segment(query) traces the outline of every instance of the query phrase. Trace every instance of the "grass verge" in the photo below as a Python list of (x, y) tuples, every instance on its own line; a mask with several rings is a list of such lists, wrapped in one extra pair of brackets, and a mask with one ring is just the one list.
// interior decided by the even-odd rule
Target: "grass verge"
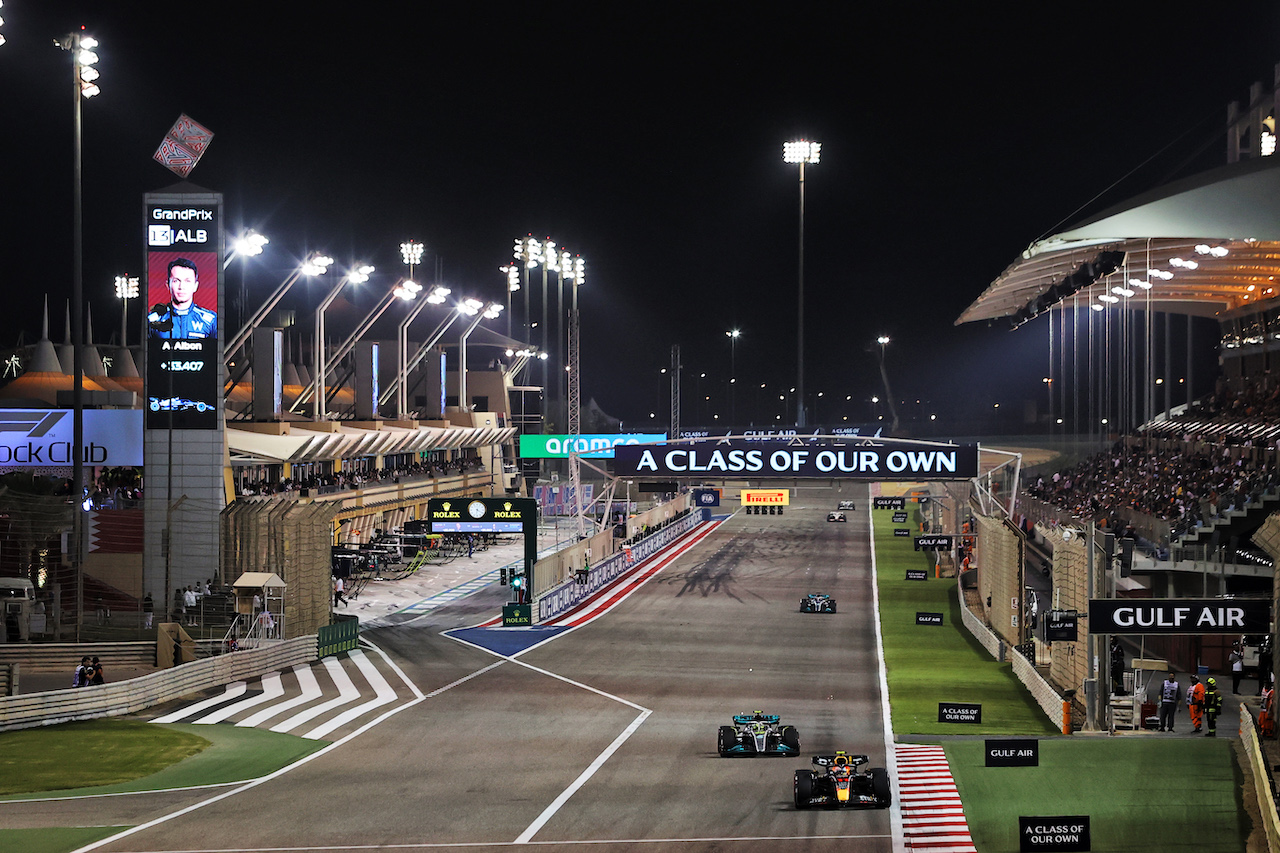
[[(1142, 733), (1117, 736), (1060, 735), (1015, 676), (1009, 663), (996, 662), (962, 625), (955, 579), (923, 581), (904, 581), (906, 569), (930, 568), (927, 554), (914, 552), (911, 537), (893, 537), (890, 510), (873, 511), (882, 630), (894, 735), (899, 742), (943, 744), (962, 801), (971, 836), (978, 852), (1019, 850), (1018, 821), (1019, 816), (1089, 815), (1092, 853), (1129, 853), (1137, 850), (1188, 851), (1248, 851), (1258, 838), (1243, 802), (1245, 782), (1230, 739), (1155, 738)], [(1038, 738), (1040, 766), (986, 768), (984, 735)], [(937, 703), (944, 701), (981, 703), (982, 724), (937, 723)], [(944, 626), (915, 626), (916, 611), (945, 613)]]

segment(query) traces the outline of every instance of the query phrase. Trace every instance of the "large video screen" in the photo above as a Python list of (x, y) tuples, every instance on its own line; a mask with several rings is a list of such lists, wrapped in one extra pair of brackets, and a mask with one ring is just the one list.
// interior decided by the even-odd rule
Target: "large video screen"
[(220, 241), (219, 208), (214, 204), (152, 204), (147, 206), (147, 307), (144, 320), (147, 343), (147, 428), (217, 429), (221, 392), (218, 372)]

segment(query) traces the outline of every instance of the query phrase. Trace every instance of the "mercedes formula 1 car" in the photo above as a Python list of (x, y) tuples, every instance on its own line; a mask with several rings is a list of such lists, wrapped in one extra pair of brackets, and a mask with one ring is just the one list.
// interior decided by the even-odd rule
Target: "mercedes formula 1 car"
[(843, 751), (838, 751), (833, 754), (813, 756), (812, 762), (818, 770), (796, 770), (794, 776), (794, 801), (797, 809), (816, 807), (839, 808), (843, 807), (886, 808), (892, 804), (892, 793), (888, 771), (884, 768), (873, 768), (866, 772), (859, 772), (857, 768), (869, 761), (867, 755), (851, 755)]
[(843, 500), (838, 502), (837, 510), (856, 510), (856, 505), (854, 501), (850, 500)]
[(804, 613), (833, 613), (837, 612), (837, 602), (828, 595), (817, 593), (812, 593), (800, 600), (800, 611)]
[(800, 747), (798, 732), (794, 726), (780, 724), (780, 716), (763, 714), (758, 711), (750, 714), (738, 714), (733, 716), (733, 725), (721, 726), (718, 733), (718, 751), (720, 756), (798, 755)]

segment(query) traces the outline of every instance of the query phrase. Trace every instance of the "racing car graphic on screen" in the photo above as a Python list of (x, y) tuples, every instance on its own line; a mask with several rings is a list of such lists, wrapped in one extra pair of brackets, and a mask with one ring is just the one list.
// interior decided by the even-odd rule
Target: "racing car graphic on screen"
[(884, 768), (873, 768), (864, 773), (857, 768), (869, 761), (867, 755), (852, 755), (841, 750), (833, 754), (815, 755), (811, 761), (817, 769), (796, 770), (794, 776), (794, 800), (797, 810), (817, 807), (840, 808), (844, 807), (865, 808), (888, 808), (892, 803), (892, 793), (888, 771)]
[(812, 593), (800, 600), (800, 611), (804, 613), (833, 613), (837, 612), (837, 605), (836, 601), (826, 594), (816, 593)]
[(798, 732), (794, 726), (780, 724), (780, 716), (753, 712), (733, 715), (733, 725), (721, 726), (718, 733), (718, 752), (721, 757), (773, 755), (798, 755), (800, 747)]

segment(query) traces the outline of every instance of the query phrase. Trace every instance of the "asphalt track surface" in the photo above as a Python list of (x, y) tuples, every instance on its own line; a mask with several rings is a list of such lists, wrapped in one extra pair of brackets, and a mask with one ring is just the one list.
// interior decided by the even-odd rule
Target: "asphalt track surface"
[[(821, 486), (797, 490), (784, 517), (736, 514), (702, 535), (606, 613), (518, 653), (499, 655), (444, 632), (483, 624), (494, 615), (507, 590), (495, 586), (422, 617), (366, 632), (365, 637), (397, 665), (422, 697), (396, 706), (364, 729), (284, 771), (246, 785), (48, 806), (51, 815), (67, 807), (93, 811), (100, 822), (137, 823), (138, 829), (81, 850), (128, 851), (503, 850), (524, 847), (570, 851), (887, 851), (902, 848), (899, 810), (796, 811), (792, 802), (792, 775), (814, 753), (843, 749), (870, 755), (870, 766), (889, 766), (874, 608), (867, 493), (847, 485), (841, 494)], [(715, 751), (716, 730), (736, 712), (774, 712), (799, 729), (803, 758), (721, 759)], [(829, 592), (839, 603), (838, 614), (800, 614), (798, 600), (808, 592)], [(838, 498), (858, 500), (846, 523), (825, 521)]]

